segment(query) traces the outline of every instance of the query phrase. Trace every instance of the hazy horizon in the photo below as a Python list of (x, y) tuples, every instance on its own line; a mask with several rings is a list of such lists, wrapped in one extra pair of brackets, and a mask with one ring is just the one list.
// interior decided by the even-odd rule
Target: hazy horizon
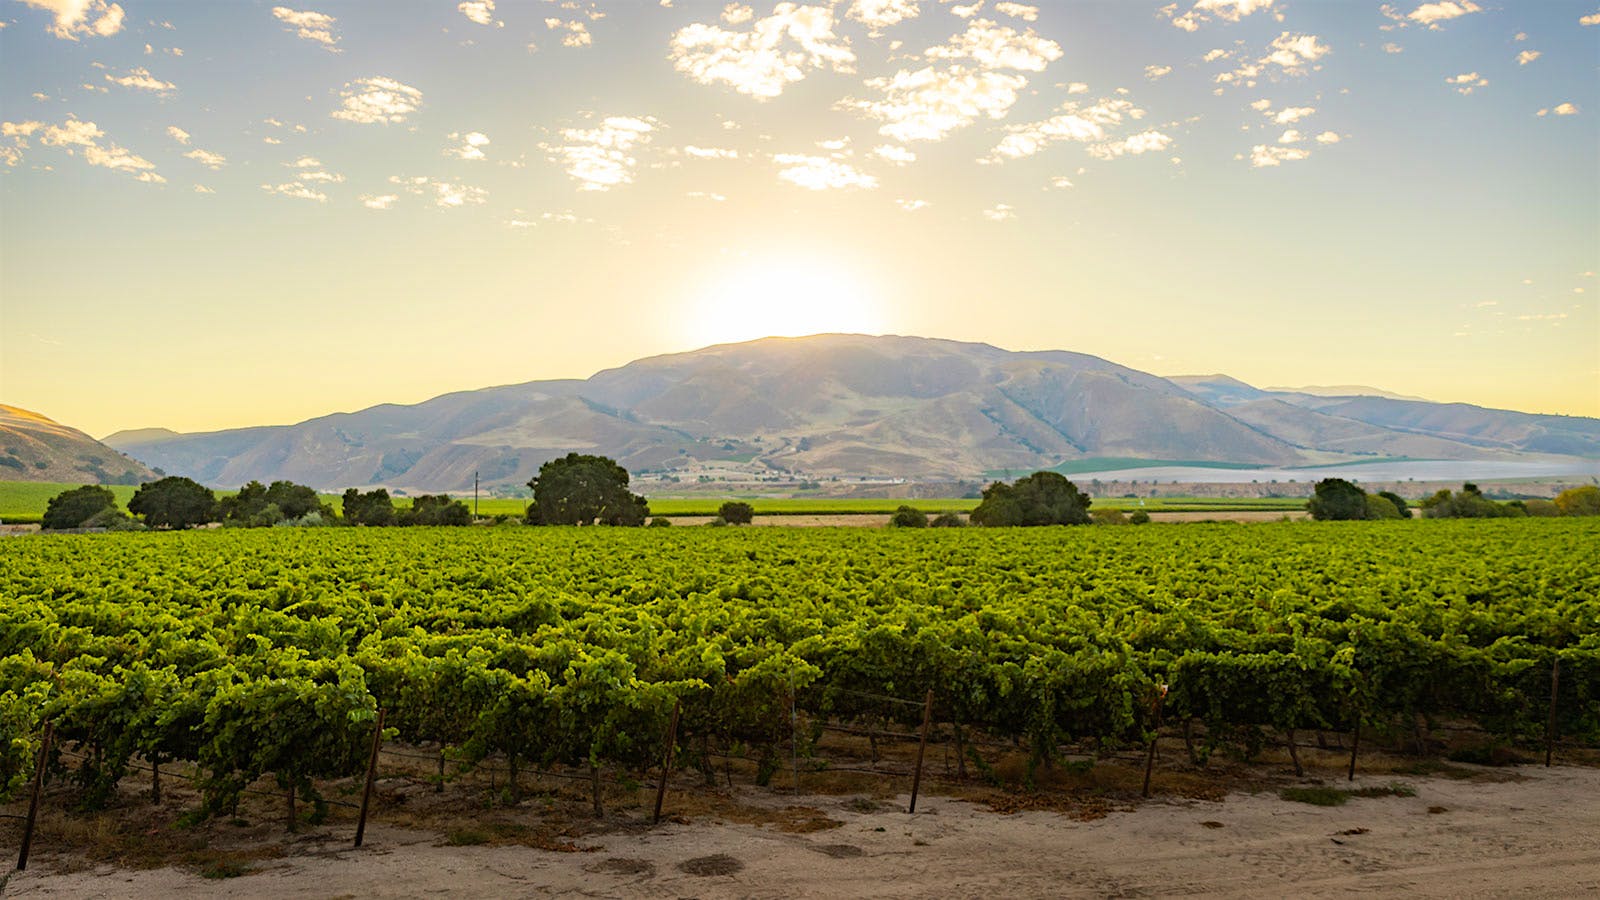
[(189, 432), (278, 424), (495, 385), (585, 376), (638, 359), (772, 334), (889, 333), (1090, 354), (1157, 375), (1223, 373), (1256, 386), (1367, 384), (1393, 393), (1538, 413), (1600, 416), (1600, 169), (1600, 83), (1593, 78), (1600, 14), (1592, 0), (1495, 7), (1469, 2), (1299, 4), (1257, 0), (1028, 4), (982, 0), (848, 0), (810, 5), (691, 2), (203, 4), (130, 0), (0, 0), (0, 399), (96, 435), (154, 426)]

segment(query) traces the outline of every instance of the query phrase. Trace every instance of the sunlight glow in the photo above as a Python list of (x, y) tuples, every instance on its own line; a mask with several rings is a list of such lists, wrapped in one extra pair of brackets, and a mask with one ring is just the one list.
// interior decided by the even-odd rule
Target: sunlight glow
[(885, 327), (881, 299), (858, 274), (831, 262), (747, 260), (714, 277), (691, 300), (684, 326), (685, 337), (696, 346), (744, 341), (769, 336), (800, 336), (822, 333), (881, 333)]

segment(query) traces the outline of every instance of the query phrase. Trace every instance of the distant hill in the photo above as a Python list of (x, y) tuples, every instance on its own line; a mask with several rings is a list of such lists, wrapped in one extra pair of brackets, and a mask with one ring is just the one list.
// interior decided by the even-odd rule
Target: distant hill
[(40, 414), (0, 403), (0, 480), (54, 482), (118, 484), (138, 484), (158, 477), (147, 466), (73, 428), (68, 427)]
[(1423, 402), (1433, 402), (1421, 397), (1404, 395), (1365, 385), (1333, 385), (1327, 386), (1278, 387), (1268, 387), (1263, 390), (1276, 393), (1294, 393), (1325, 397), (1371, 396), (1399, 400), (1407, 400)]
[(288, 424), (184, 435), (152, 429), (114, 434), (106, 442), (153, 465), (221, 487), (285, 478), (327, 489), (380, 484), (410, 490), (468, 490), (477, 471), (486, 486), (524, 484), (547, 459), (573, 451), (609, 454), (632, 471), (675, 474), (689, 480), (728, 470), (816, 479), (864, 477), (934, 480), (976, 479), (993, 470), (1027, 470), (1100, 457), (1210, 461), (1270, 466), (1325, 463), (1380, 456), (1456, 459), (1511, 458), (1532, 450), (1600, 456), (1600, 420), (1570, 419), (1565, 430), (1512, 424), (1525, 414), (1483, 410), (1488, 420), (1471, 426), (1452, 414), (1433, 420), (1446, 405), (1421, 403), (1414, 411), (1362, 406), (1405, 402), (1378, 398), (1328, 398), (1264, 391), (1226, 376), (1166, 379), (1077, 352), (1012, 352), (984, 344), (901, 336), (821, 335), (803, 338), (772, 338), (644, 359), (579, 380), (542, 381), (449, 394), (414, 405), (385, 405)]

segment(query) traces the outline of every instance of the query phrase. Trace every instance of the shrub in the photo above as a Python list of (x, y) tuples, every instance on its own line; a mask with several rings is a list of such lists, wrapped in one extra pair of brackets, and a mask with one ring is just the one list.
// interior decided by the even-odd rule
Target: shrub
[(900, 505), (893, 514), (889, 523), (891, 527), (902, 528), (922, 528), (928, 526), (928, 518), (925, 513), (908, 505)]
[(750, 524), (753, 519), (754, 511), (752, 506), (748, 503), (740, 501), (726, 501), (718, 508), (718, 516), (727, 524)]
[(930, 527), (944, 528), (961, 527), (965, 527), (966, 523), (959, 514), (952, 512), (943, 512), (934, 517), (930, 523)]
[(668, 527), (672, 525), (671, 521), (664, 517), (658, 516), (651, 519), (649, 523), (649, 527)]
[(1149, 524), (1151, 520), (1150, 515), (1143, 509), (1137, 509), (1130, 515), (1128, 520), (1130, 524), (1137, 525), (1142, 525)]
[(1394, 503), (1385, 497), (1377, 494), (1365, 495), (1366, 518), (1373, 520), (1401, 519), (1402, 515)]
[(1094, 525), (1123, 525), (1128, 524), (1129, 520), (1120, 510), (1112, 509), (1093, 510), (1091, 517)]
[(1564, 516), (1593, 516), (1600, 515), (1600, 487), (1590, 485), (1564, 490), (1553, 501)]

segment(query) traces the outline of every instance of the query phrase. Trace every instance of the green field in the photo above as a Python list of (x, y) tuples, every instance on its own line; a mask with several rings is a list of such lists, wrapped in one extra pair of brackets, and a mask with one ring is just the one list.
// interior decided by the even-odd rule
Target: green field
[[(928, 513), (969, 512), (980, 502), (976, 499), (879, 499), (767, 498), (737, 495), (726, 497), (650, 499), (651, 515), (671, 517), (715, 516), (721, 503), (734, 498), (751, 504), (759, 516), (812, 515), (891, 515), (902, 503)], [(1143, 508), (1151, 512), (1188, 512), (1297, 511), (1306, 508), (1303, 498), (1264, 498), (1238, 499), (1164, 497), (1142, 498), (1094, 497), (1094, 508), (1130, 510)], [(51, 497), (80, 485), (34, 482), (0, 481), (0, 523), (38, 523)], [(526, 499), (481, 497), (478, 503), (478, 514), (487, 517), (501, 515), (522, 517), (530, 501)], [(110, 486), (122, 508), (137, 488), (133, 486)], [(331, 494), (321, 497), (337, 511), (340, 507), (340, 496)], [(409, 506), (409, 498), (395, 497), (396, 506)], [(468, 495), (460, 497), (470, 508), (473, 499)], [(218, 491), (219, 498), (235, 492)]]
[(912, 728), (930, 690), (935, 721), (964, 723), (1044, 762), (1085, 740), (1101, 751), (1144, 747), (1161, 714), (1168, 723), (1203, 722), (1204, 749), (1250, 756), (1291, 729), (1362, 730), (1363, 743), (1411, 739), (1420, 722), (1471, 723), (1496, 744), (1527, 745), (1544, 734), (1553, 664), (1560, 660), (1560, 694), (1552, 715), (1562, 737), (1592, 746), (1600, 736), (1600, 519), (1501, 519), (1282, 524), (1249, 529), (1207, 524), (1165, 528), (941, 529), (703, 529), (541, 528), (274, 529), (19, 537), (0, 541), (0, 796), (27, 784), (45, 720), (83, 759), (73, 776), (86, 806), (108, 801), (133, 758), (192, 762), (209, 812), (224, 812), (242, 788), (269, 774), (315, 798), (318, 780), (362, 772), (378, 708), (397, 739), (414, 745), (441, 741), (464, 764), (492, 756), (531, 767), (602, 765), (635, 778), (662, 757), (666, 722), (681, 704), (677, 749), (691, 766), (709, 749), (765, 764), (810, 752), (794, 720), (852, 725), (893, 720)]

